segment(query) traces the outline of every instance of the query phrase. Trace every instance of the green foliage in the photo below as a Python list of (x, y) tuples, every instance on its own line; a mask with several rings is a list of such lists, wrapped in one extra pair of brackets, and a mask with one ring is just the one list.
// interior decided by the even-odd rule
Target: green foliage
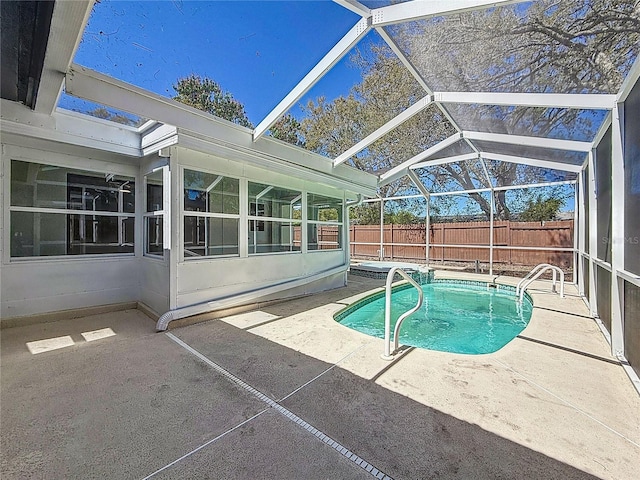
[(297, 146), (305, 147), (305, 142), (302, 134), (300, 122), (296, 118), (289, 114), (286, 114), (277, 121), (270, 129), (270, 135), (275, 138)]
[(229, 92), (223, 91), (219, 84), (213, 80), (209, 78), (192, 74), (178, 80), (173, 87), (177, 94), (173, 98), (180, 102), (242, 126), (253, 128), (252, 124), (245, 113), (244, 106), (237, 100)]
[(522, 221), (538, 222), (554, 220), (560, 209), (565, 203), (563, 199), (555, 198), (545, 198), (541, 195), (537, 195), (536, 199), (531, 199), (527, 200), (525, 209), (519, 216)]
[(120, 114), (115, 114), (109, 111), (103, 107), (98, 107), (93, 110), (85, 112), (87, 114), (94, 117), (111, 121), (117, 123), (130, 126), (136, 126), (136, 121), (124, 115)]
[[(636, 0), (578, 0), (571, 2), (540, 0), (532, 3), (466, 12), (437, 19), (393, 25), (393, 38), (432, 89), (451, 92), (468, 91), (599, 93), (616, 93), (640, 49), (640, 8)], [(372, 47), (371, 55), (357, 54), (350, 60), (363, 71), (362, 81), (353, 87), (349, 95), (329, 101), (321, 97), (307, 104), (305, 109), (307, 116), (302, 122), (307, 148), (330, 157), (336, 157), (422, 97), (426, 93), (387, 48)], [(466, 105), (446, 104), (447, 112), (468, 126), (481, 125), (488, 131), (545, 137), (551, 133), (560, 137), (587, 136), (594, 130), (593, 116), (588, 112), (575, 109), (540, 108), (510, 108), (492, 105)], [(379, 174), (412, 157), (455, 131), (438, 108), (432, 105), (349, 160), (351, 164), (366, 171)], [(561, 174), (512, 163), (469, 161), (416, 170), (432, 191), (458, 191), (490, 186), (486, 170), (496, 186), (539, 183), (564, 179)], [(517, 205), (512, 202), (504, 191), (496, 191), (495, 219), (508, 219), (530, 200), (535, 201), (530, 192), (525, 192)], [(353, 209), (354, 220), (363, 223), (377, 223), (375, 212), (364, 206)], [(487, 196), (475, 193), (468, 195), (487, 218), (493, 208)], [(379, 194), (386, 196), (405, 191), (409, 185), (405, 179), (382, 188)], [(461, 154), (470, 151), (465, 145), (459, 145)], [(537, 154), (523, 149), (523, 156)]]
[(364, 203), (363, 204), (349, 208), (349, 214), (350, 224), (359, 225), (374, 225), (379, 224), (380, 218), (380, 208), (378, 203)]

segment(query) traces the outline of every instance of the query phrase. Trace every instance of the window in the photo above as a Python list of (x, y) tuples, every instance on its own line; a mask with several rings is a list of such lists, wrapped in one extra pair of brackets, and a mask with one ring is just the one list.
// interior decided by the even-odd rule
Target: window
[(145, 255), (162, 257), (164, 253), (163, 228), (164, 222), (164, 214), (163, 175), (167, 167), (162, 167), (145, 176), (146, 195), (145, 200), (144, 227), (144, 251)]
[(239, 255), (239, 180), (219, 175), (184, 169), (184, 258), (228, 255)]
[(249, 254), (284, 252), (301, 252), (301, 245), (302, 195), (301, 191), (293, 190), (260, 183), (248, 182), (248, 192)]
[(98, 173), (63, 167), (11, 160), (11, 203), (10, 208), (11, 242), (11, 256), (15, 258), (46, 256), (134, 253), (135, 199), (135, 182), (133, 177), (116, 175), (112, 173)]
[(325, 196), (317, 194), (309, 193), (307, 196), (307, 243), (309, 251), (318, 250), (338, 250), (342, 248), (343, 200), (337, 198)]

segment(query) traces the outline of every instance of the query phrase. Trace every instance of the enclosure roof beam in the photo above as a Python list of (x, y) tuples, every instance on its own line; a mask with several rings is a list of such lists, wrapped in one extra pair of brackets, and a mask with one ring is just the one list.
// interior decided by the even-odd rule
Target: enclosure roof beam
[(426, 188), (415, 172), (411, 170), (408, 170), (408, 175), (409, 177), (418, 189), (426, 199), (430, 199), (429, 198), (431, 194)]
[(34, 110), (40, 113), (51, 115), (57, 106), (61, 93), (66, 73), (70, 66), (80, 42), (94, 4), (94, 0), (79, 0), (75, 1), (55, 1), (40, 82), (38, 88)]
[(367, 17), (371, 16), (371, 9), (356, 0), (333, 0), (334, 2), (351, 11), (363, 17)]
[(587, 142), (559, 139), (553, 139), (545, 137), (536, 137), (505, 134), (500, 134), (483, 132), (467, 131), (462, 132), (463, 137), (472, 140), (486, 141), (509, 144), (570, 151), (585, 152), (589, 152), (592, 147), (592, 142)]
[(628, 96), (633, 88), (640, 78), (640, 56), (635, 59), (635, 60), (620, 89), (618, 93), (616, 102), (621, 102), (625, 101)]
[(409, 167), (429, 157), (461, 139), (461, 133), (457, 133), (450, 136), (433, 146), (409, 159), (380, 176), (379, 186), (384, 186), (398, 179), (407, 173)]
[(373, 27), (388, 25), (446, 15), (490, 8), (500, 6), (521, 3), (529, 0), (432, 0), (430, 1), (414, 1), (401, 3), (390, 5), (372, 10)]
[(501, 154), (486, 152), (481, 152), (482, 157), (488, 159), (521, 164), (543, 168), (572, 172), (577, 173), (582, 171), (582, 165), (577, 165), (538, 159)]
[(354, 25), (345, 35), (312, 69), (258, 125), (254, 130), (253, 135), (254, 142), (265, 134), (274, 123), (286, 112), (290, 109), (292, 105), (310, 89), (364, 36), (368, 33), (371, 27), (369, 19), (363, 18)]
[(510, 106), (517, 106), (551, 108), (582, 109), (611, 110), (616, 102), (616, 96), (608, 94), (565, 94), (543, 93), (515, 93), (493, 92), (434, 92), (434, 100), (438, 102), (447, 103)]
[(379, 27), (375, 29), (376, 31), (383, 39), (415, 79), (428, 94), (432, 94), (432, 91), (427, 84), (422, 75), (418, 70), (393, 38), (388, 34), (384, 28)]
[(479, 153), (469, 153), (467, 154), (429, 160), (415, 164), (409, 167), (411, 171), (412, 170), (424, 168), (463, 161), (475, 159), (479, 158)]
[[(600, 126), (598, 131), (595, 136), (593, 142), (592, 141), (593, 148), (596, 148), (608, 130), (612, 123), (612, 114), (610, 111)], [(585, 160), (585, 164), (588, 163), (588, 160)]]
[(334, 159), (333, 164), (336, 166), (346, 161), (353, 156), (363, 150), (371, 144), (415, 115), (423, 110), (431, 104), (432, 100), (429, 94), (406, 109), (401, 113), (389, 121), (359, 142)]

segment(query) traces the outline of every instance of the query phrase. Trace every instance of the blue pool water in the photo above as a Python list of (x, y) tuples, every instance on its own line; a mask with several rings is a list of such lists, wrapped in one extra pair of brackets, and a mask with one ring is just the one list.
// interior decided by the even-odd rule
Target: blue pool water
[[(421, 309), (403, 321), (399, 335), (399, 344), (453, 353), (482, 354), (495, 352), (515, 338), (528, 324), (532, 311), (532, 303), (526, 296), (522, 304), (518, 303), (514, 290), (504, 288), (496, 289), (479, 282), (458, 283), (435, 281), (423, 285), (424, 303)], [(348, 327), (375, 337), (384, 338), (384, 310), (385, 300), (383, 292), (363, 300), (336, 315), (336, 320)], [(418, 295), (414, 288), (403, 288), (392, 292), (391, 336), (398, 317), (416, 304)]]

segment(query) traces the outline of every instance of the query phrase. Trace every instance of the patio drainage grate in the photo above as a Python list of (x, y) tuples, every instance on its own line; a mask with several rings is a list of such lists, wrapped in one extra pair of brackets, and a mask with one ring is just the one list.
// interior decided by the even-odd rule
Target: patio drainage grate
[[(171, 333), (167, 332), (166, 334), (169, 338), (201, 360), (232, 382), (244, 389), (288, 419), (297, 424), (349, 460), (375, 477), (382, 480), (393, 480), (392, 477), (386, 474), (348, 449), (344, 446), (308, 423), (280, 404), (240, 379), (187, 344)], [(241, 423), (243, 424), (256, 417), (257, 415)], [(185, 455), (178, 460), (185, 458), (189, 455)], [(166, 467), (177, 463), (173, 462)], [(206, 445), (214, 442), (209, 441)]]

